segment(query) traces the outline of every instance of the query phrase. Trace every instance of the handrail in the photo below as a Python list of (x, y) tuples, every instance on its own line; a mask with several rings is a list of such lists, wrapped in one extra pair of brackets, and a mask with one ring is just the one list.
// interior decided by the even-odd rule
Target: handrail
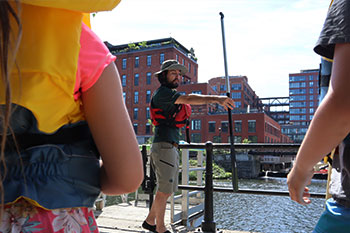
[[(290, 149), (297, 150), (300, 146), (300, 144), (296, 143), (235, 143), (234, 145), (236, 150), (241, 149), (271, 149), (288, 150), (292, 150)], [(206, 148), (204, 143), (193, 143), (189, 144), (179, 144), (179, 149), (204, 149)], [(213, 148), (218, 149), (230, 149), (230, 144), (228, 143), (211, 143), (213, 144)]]
[[(216, 192), (227, 192), (231, 193), (248, 194), (265, 195), (284, 196), (289, 196), (289, 192), (287, 191), (264, 190), (248, 189), (239, 189), (236, 193), (232, 188), (218, 187), (213, 187), (213, 191)], [(179, 185), (178, 188), (182, 190), (196, 190), (203, 191), (205, 190), (205, 186), (187, 185)], [(310, 197), (317, 198), (325, 198), (325, 194), (323, 193), (310, 193)]]
[[(200, 143), (183, 144), (179, 145), (180, 149), (206, 149), (206, 167), (205, 186), (179, 185), (179, 189), (186, 190), (202, 190), (205, 192), (204, 209), (204, 219), (201, 226), (203, 232), (216, 232), (216, 224), (213, 217), (213, 192), (228, 192), (246, 194), (270, 195), (281, 196), (289, 196), (289, 193), (286, 191), (262, 190), (243, 189), (225, 188), (217, 187), (213, 187), (212, 167), (213, 155), (213, 149), (230, 149), (230, 143), (217, 143), (207, 142), (206, 144)], [(253, 143), (245, 144), (241, 143), (237, 143), (235, 146), (235, 150), (240, 149), (264, 149), (293, 150), (297, 151), (301, 144), (293, 144), (277, 143), (273, 144)], [(311, 197), (324, 198), (326, 194), (316, 193), (311, 193), (310, 195)]]
[[(216, 232), (216, 226), (213, 215), (213, 192), (226, 192), (242, 194), (267, 195), (282, 196), (289, 196), (288, 191), (263, 190), (245, 189), (241, 189), (233, 190), (233, 188), (219, 187), (214, 187), (213, 184), (212, 169), (213, 153), (213, 149), (230, 149), (230, 143), (216, 143), (209, 142), (205, 143), (180, 144), (179, 149), (189, 150), (192, 149), (206, 150), (206, 167), (205, 186), (197, 185), (179, 185), (178, 188), (184, 191), (194, 190), (199, 191), (204, 191), (205, 198), (204, 199), (204, 219), (201, 226), (203, 232)], [(301, 144), (277, 143), (247, 143), (249, 144), (241, 143), (235, 143), (235, 150), (266, 150), (270, 150), (282, 152), (283, 151), (287, 152), (294, 151), (296, 152), (299, 148)], [(325, 198), (325, 194), (321, 193), (310, 193), (310, 196), (316, 198)], [(188, 171), (191, 170), (198, 172), (203, 169), (192, 167), (188, 167), (184, 170)], [(189, 192), (186, 192), (187, 195), (185, 203), (188, 197)], [(188, 157), (184, 162), (188, 162)], [(174, 198), (178, 199), (181, 195)], [(276, 155), (278, 156), (283, 154), (283, 153)], [(145, 154), (145, 149), (143, 151)], [(186, 210), (187, 214), (188, 210)]]

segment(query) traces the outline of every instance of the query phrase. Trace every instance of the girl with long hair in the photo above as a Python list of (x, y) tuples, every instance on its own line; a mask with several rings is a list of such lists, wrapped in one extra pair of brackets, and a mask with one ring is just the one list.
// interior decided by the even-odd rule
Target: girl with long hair
[(142, 162), (137, 142), (122, 96), (122, 90), (119, 75), (114, 62), (115, 58), (97, 36), (82, 21), (84, 13), (113, 9), (121, 0), (95, 0), (91, 1), (77, 0), (43, 0), (39, 1), (21, 0), (20, 2), (12, 1), (0, 1), (1, 81), (0, 85), (1, 123), (1, 181), (2, 210), (0, 232), (99, 232), (91, 208), (100, 192), (116, 195), (135, 191), (139, 186), (143, 177)]

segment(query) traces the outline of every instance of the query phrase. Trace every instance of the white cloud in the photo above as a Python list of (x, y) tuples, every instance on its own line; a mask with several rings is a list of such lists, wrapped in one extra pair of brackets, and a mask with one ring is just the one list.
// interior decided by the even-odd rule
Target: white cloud
[(205, 82), (210, 78), (224, 75), (224, 66), (220, 18), (219, 14), (220, 10), (225, 14), (224, 18), (227, 50), (228, 70), (230, 75), (244, 75), (248, 77), (249, 83), (259, 96), (263, 97), (276, 96), (288, 96), (288, 74), (298, 72), (302, 69), (318, 68), (319, 58), (312, 50), (320, 31), (329, 5), (329, 1), (311, 0), (290, 0), (286, 1), (266, 0), (179, 0), (175, 1), (165, 0), (123, 0), (113, 12), (99, 13), (93, 20), (93, 29), (102, 39), (114, 44), (119, 44), (170, 37), (172, 37), (188, 48), (193, 47), (198, 58), (199, 70), (199, 82)]

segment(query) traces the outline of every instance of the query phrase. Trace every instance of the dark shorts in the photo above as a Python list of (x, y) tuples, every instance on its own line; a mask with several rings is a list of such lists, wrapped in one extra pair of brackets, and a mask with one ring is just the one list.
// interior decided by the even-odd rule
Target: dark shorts
[(339, 204), (332, 199), (328, 199), (326, 203), (326, 208), (322, 215), (321, 216), (313, 232), (314, 233), (332, 233), (330, 232), (339, 233), (348, 233), (350, 230), (350, 208), (347, 208)]
[(172, 193), (178, 191), (178, 184), (179, 162), (179, 157), (178, 150), (175, 146), (170, 143), (166, 142), (158, 142), (152, 144), (151, 153), (151, 162), (156, 174), (157, 182), (157, 191), (165, 193)]

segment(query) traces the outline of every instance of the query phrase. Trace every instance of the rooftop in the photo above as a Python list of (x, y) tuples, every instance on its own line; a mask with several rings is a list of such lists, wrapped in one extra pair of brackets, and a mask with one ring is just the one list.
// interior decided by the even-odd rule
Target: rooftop
[(167, 47), (175, 47), (190, 58), (195, 62), (197, 62), (197, 58), (195, 56), (193, 48), (189, 50), (173, 38), (169, 37), (170, 38), (167, 38), (152, 40), (147, 41), (135, 42), (127, 44), (117, 45), (113, 45), (108, 42), (104, 42), (108, 48), (112, 53), (113, 54), (119, 54), (131, 52), (139, 52), (137, 51), (156, 49)]

